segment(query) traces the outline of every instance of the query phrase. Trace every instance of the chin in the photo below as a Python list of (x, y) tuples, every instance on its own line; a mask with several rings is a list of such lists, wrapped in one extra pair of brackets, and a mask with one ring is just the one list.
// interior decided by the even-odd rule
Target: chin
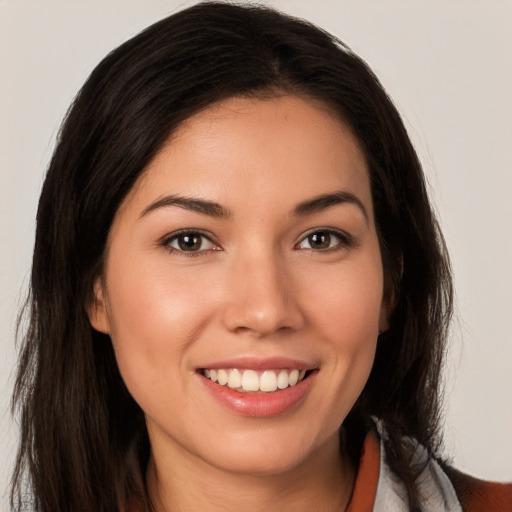
[[(307, 461), (314, 457), (321, 448), (310, 438), (304, 437), (297, 433), (285, 433), (271, 432), (261, 432), (251, 436), (247, 433), (242, 433), (219, 443), (215, 454), (209, 458), (210, 464), (227, 472), (250, 476), (276, 476), (295, 470)], [(336, 432), (335, 439), (339, 438)]]
[(238, 475), (263, 477), (266, 476), (275, 476), (287, 473), (294, 470), (303, 462), (303, 458), (294, 453), (292, 457), (287, 454), (283, 454), (278, 449), (278, 453), (274, 453), (270, 456), (262, 451), (258, 454), (247, 455), (244, 453), (236, 454), (232, 457), (225, 457), (216, 467), (224, 471)]

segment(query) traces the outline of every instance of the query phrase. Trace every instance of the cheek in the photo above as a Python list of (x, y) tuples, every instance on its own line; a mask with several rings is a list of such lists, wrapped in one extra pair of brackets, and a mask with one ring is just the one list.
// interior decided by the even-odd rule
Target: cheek
[(309, 281), (309, 317), (313, 323), (313, 328), (322, 341), (319, 345), (325, 352), (325, 359), (328, 363), (324, 369), (329, 382), (329, 398), (324, 402), (331, 405), (335, 415), (334, 423), (341, 422), (352, 407), (367, 381), (375, 356), (383, 298), (383, 280), (380, 260), (371, 257), (365, 265), (361, 264), (361, 260), (338, 267), (327, 268), (316, 273), (315, 278)]
[(200, 294), (197, 284), (201, 282), (208, 283), (208, 278), (195, 268), (195, 278), (190, 280), (191, 271), (172, 268), (166, 261), (165, 253), (155, 258), (139, 259), (133, 261), (128, 257), (123, 258), (113, 255), (112, 260), (117, 262), (108, 271), (107, 289), (110, 303), (110, 317), (115, 331), (124, 337), (137, 339), (147, 350), (155, 343), (160, 342), (166, 345), (172, 345), (171, 341), (186, 338), (185, 333), (199, 326), (201, 317), (212, 301), (210, 297), (212, 289), (204, 285)]
[(127, 387), (136, 400), (149, 414), (155, 389), (163, 390), (170, 395), (165, 398), (174, 402), (178, 399), (172, 392), (182, 390), (187, 381), (182, 376), (190, 371), (187, 356), (187, 349), (200, 334), (212, 314), (215, 290), (203, 286), (205, 293), (198, 293), (198, 289), (187, 278), (171, 272), (165, 265), (153, 265), (145, 266), (139, 262), (135, 265), (128, 259), (117, 258), (115, 267), (109, 268), (107, 287), (111, 336), (119, 368)]
[(311, 316), (317, 323), (318, 328), (324, 331), (327, 337), (331, 340), (339, 339), (344, 345), (355, 347), (369, 339), (374, 340), (378, 334), (380, 317), (383, 306), (383, 279), (380, 261), (373, 258), (366, 264), (358, 260), (353, 262), (348, 262), (342, 266), (322, 269), (317, 271), (304, 289), (309, 289), (309, 305)]

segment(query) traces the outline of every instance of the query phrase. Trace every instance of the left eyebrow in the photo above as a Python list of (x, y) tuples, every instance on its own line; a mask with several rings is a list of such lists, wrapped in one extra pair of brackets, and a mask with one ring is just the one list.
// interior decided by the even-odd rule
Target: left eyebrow
[(228, 218), (232, 216), (231, 212), (218, 203), (212, 201), (201, 199), (187, 197), (183, 197), (178, 195), (170, 195), (159, 198), (144, 209), (140, 216), (143, 217), (152, 212), (158, 209), (168, 207), (175, 206), (209, 216), (220, 218)]
[(292, 213), (292, 216), (304, 216), (314, 214), (339, 204), (351, 204), (356, 206), (363, 214), (368, 224), (369, 220), (369, 214), (362, 201), (352, 193), (342, 190), (333, 193), (323, 194), (300, 203), (295, 207)]

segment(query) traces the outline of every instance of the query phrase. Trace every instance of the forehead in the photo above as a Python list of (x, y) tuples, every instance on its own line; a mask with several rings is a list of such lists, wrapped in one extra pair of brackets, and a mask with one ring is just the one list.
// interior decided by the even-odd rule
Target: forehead
[(330, 113), (325, 105), (306, 98), (291, 95), (268, 99), (233, 98), (217, 103), (186, 120), (175, 131), (145, 170), (124, 204), (139, 203), (138, 208), (144, 208), (144, 203), (161, 195), (170, 194), (204, 197), (233, 208), (250, 204), (255, 208), (276, 203), (288, 208), (305, 198), (338, 190), (345, 190), (358, 196), (372, 213), (369, 179), (366, 160), (358, 142), (347, 125)]

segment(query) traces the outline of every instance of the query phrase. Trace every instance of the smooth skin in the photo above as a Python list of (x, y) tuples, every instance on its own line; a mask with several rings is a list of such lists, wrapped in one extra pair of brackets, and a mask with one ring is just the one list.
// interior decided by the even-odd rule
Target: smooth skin
[[(111, 336), (120, 371), (131, 394), (145, 413), (151, 445), (151, 455), (147, 477), (149, 491), (157, 511), (255, 511), (344, 510), (353, 487), (356, 472), (339, 447), (338, 430), (365, 385), (373, 363), (379, 331), (385, 330), (389, 310), (384, 298), (382, 262), (374, 220), (367, 163), (355, 137), (344, 123), (330, 115), (323, 105), (302, 97), (286, 95), (270, 99), (232, 98), (212, 106), (183, 123), (156, 156), (119, 208), (110, 231), (103, 274), (95, 283), (96, 302), (88, 309), (93, 327)], [(285, 357), (307, 362), (317, 369), (306, 396), (288, 412), (264, 418), (241, 416), (213, 398), (198, 370), (222, 360), (247, 357), (256, 358)], [(313, 202), (322, 195), (336, 195), (340, 200)]]

